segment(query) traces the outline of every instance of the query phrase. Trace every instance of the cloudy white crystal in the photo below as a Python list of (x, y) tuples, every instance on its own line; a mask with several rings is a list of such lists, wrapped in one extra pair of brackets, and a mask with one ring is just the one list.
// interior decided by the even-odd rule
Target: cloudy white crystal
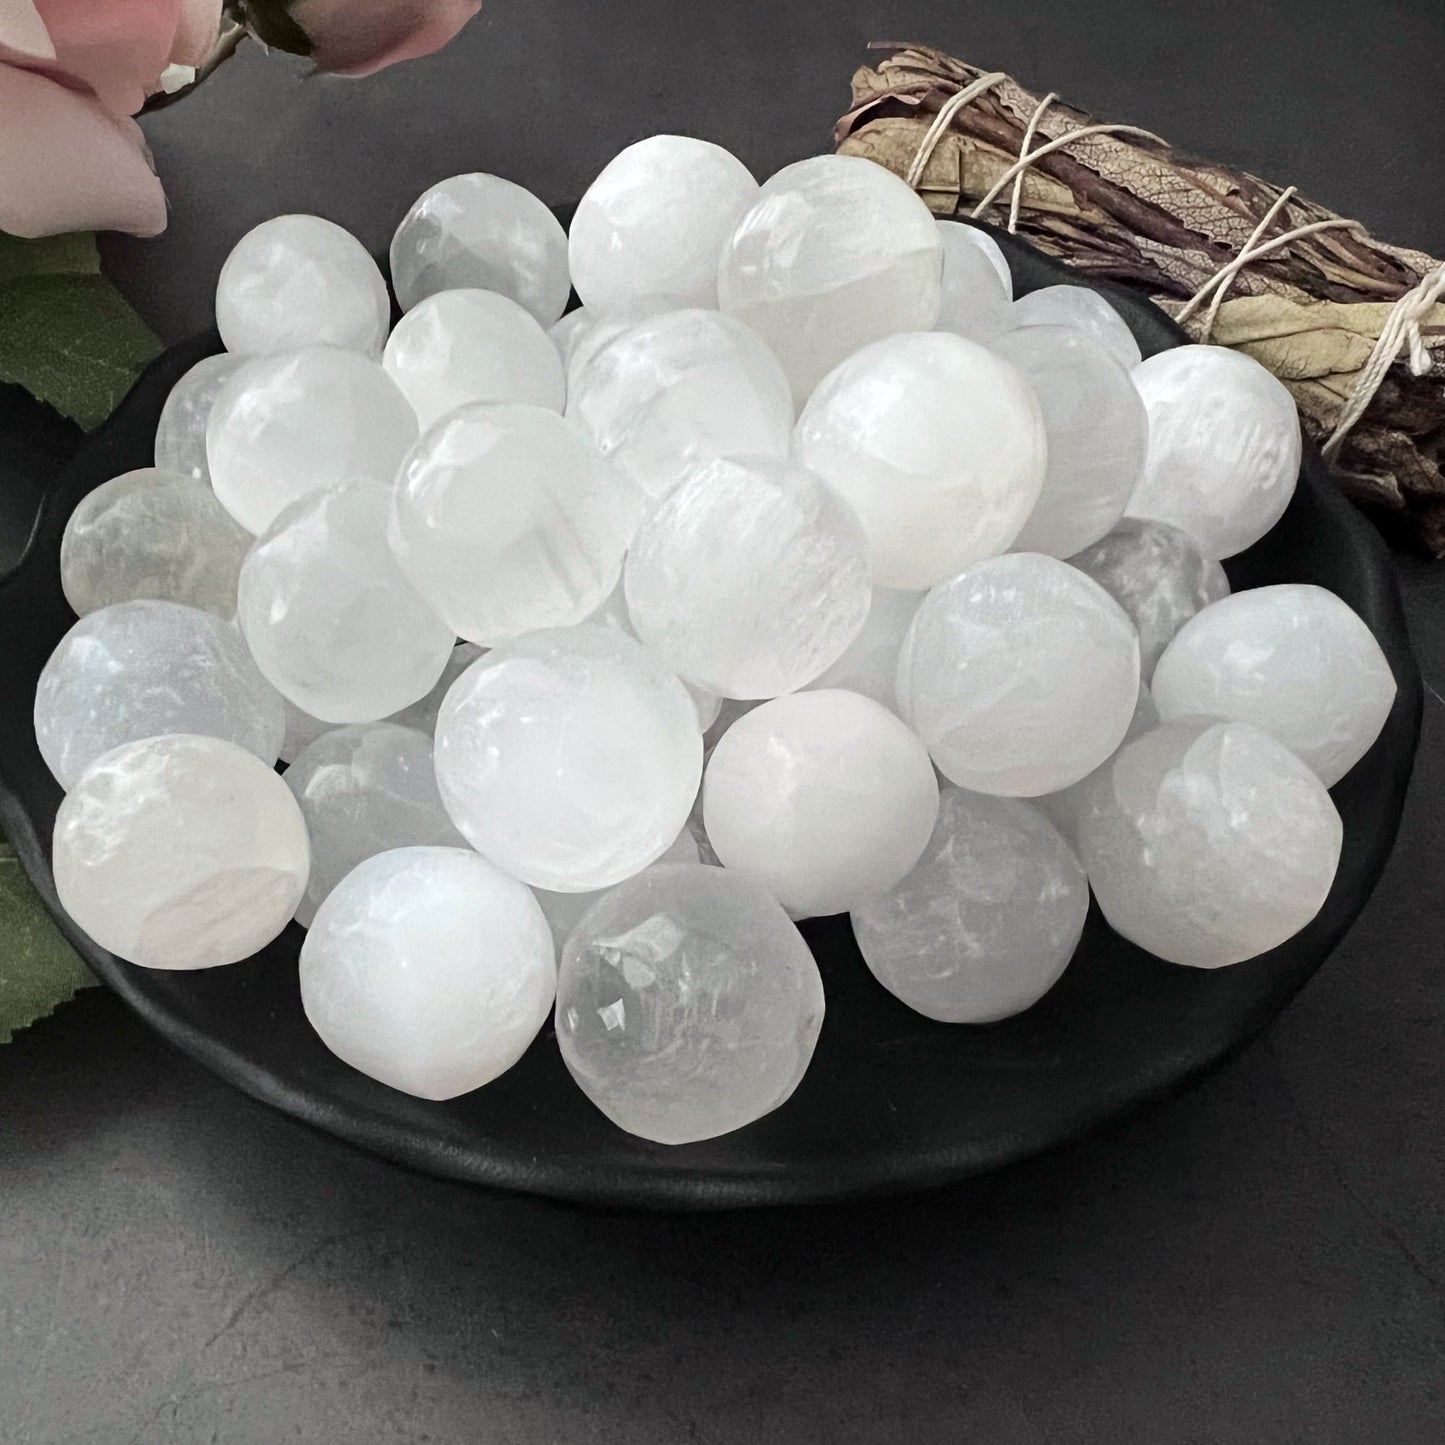
[(419, 730), (430, 736), (434, 734), (440, 709), (451, 686), (471, 664), (484, 655), (487, 649), (471, 643), (459, 643), (452, 651), (438, 681), (428, 694), (417, 702), (394, 714), (387, 720), (398, 725)]
[(1062, 284), (1040, 288), (1014, 302), (1011, 318), (1013, 327), (1065, 326), (1083, 333), (1112, 355), (1125, 370), (1130, 370), (1142, 360), (1140, 348), (1128, 326), (1115, 308), (1097, 291), (1088, 286)]
[(270, 767), (233, 743), (218, 738), (173, 734), (132, 741), (101, 756), (76, 781), (55, 818), (53, 862), (57, 895), (69, 915), (100, 947), (144, 967), (178, 970), (211, 968), (245, 959), (275, 938), (290, 919), (306, 885), (309, 857), (306, 829), (293, 796)]
[(608, 893), (583, 919), (564, 948), (558, 983), (556, 1033), (565, 1064), (588, 1098), (622, 1130), (665, 1144), (683, 1144), (731, 1132), (775, 1110), (792, 1095), (810, 1063), (825, 1011), (822, 982), (810, 951), (784, 912), (760, 885), (722, 869), (679, 865), (653, 869)]
[(868, 616), (863, 628), (839, 659), (810, 684), (809, 688), (843, 688), (862, 694), (897, 712), (897, 664), (904, 637), (922, 599), (921, 593), (874, 587)]
[(186, 372), (169, 393), (157, 425), (154, 452), (155, 467), (209, 483), (210, 477), (206, 448), (207, 424), (212, 407), (224, 384), (244, 361), (244, 357), (223, 354), (204, 358)]
[(940, 307), (937, 328), (982, 343), (989, 344), (1012, 326), (1012, 282), (1008, 268), (995, 241), (977, 229), (954, 221), (937, 221), (943, 251)]
[(485, 1086), (520, 1060), (546, 1020), (555, 994), (556, 960), (545, 918), (528, 889), (468, 850), (440, 847), (408, 847), (382, 853), (363, 862), (332, 891), (319, 910), (300, 952), (300, 986), (306, 1016), (329, 1049), (353, 1068), (396, 1089), (429, 1100), (446, 1100)]

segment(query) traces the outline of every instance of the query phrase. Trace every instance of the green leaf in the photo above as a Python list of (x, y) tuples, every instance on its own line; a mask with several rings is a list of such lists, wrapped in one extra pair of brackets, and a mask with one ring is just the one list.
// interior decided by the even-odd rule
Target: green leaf
[(50, 275), (99, 275), (100, 261), (94, 235), (86, 231), (35, 239), (23, 239), (0, 233), (0, 286), (24, 277)]
[(12, 848), (0, 840), (0, 1045), (9, 1041), (13, 1033), (50, 1014), (59, 1005), (71, 999), (77, 991), (97, 982), (59, 931), (40, 900)]
[(266, 45), (297, 55), (310, 56), (314, 48), (312, 40), (290, 13), (290, 0), (242, 0), (231, 8), (251, 32)]
[(102, 274), (65, 274), (23, 274), (0, 280), (0, 381), (16, 383), (89, 430), (101, 424), (121, 400), (145, 365), (160, 353), (161, 343)]

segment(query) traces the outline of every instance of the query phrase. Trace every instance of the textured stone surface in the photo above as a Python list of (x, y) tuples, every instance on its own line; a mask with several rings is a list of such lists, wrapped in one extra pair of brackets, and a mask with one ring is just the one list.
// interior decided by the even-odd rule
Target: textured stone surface
[(1242, 551), (1269, 531), (1283, 514), (1296, 486), (1301, 456), (1299, 420), (1289, 390), (1258, 363), (1242, 353), (1215, 346), (1189, 345), (1159, 353), (1139, 365), (1132, 374), (1149, 416), (1149, 443), (1144, 475), (1128, 507), (1128, 515), (1172, 523), (1188, 533), (1208, 558), (1225, 558)]
[(308, 493), (333, 484), (391, 486), (401, 462), (419, 434), (415, 412), (395, 384), (377, 362), (337, 348), (317, 347), (253, 359), (226, 382), (213, 407), (208, 424), (207, 448), (213, 486), (219, 499), (239, 522), (255, 535), (265, 531), (285, 507)]
[(876, 897), (899, 882), (914, 866), (927, 843), (938, 813), (938, 784), (925, 746), (890, 710), (861, 694), (826, 688), (773, 699), (732, 724), (712, 753), (704, 782), (705, 832), (720, 862), (730, 870), (757, 879), (796, 919), (840, 913)]
[(340, 347), (374, 357), (380, 355), (390, 320), (390, 299), (378, 267), (358, 240), (340, 227), (315, 215), (294, 214), (275, 217), (256, 226), (237, 243), (221, 269), (216, 296), (216, 322), (227, 351), (239, 355), (253, 355), (321, 345)]
[(1012, 312), (1012, 325), (1019, 328), (1043, 325), (1070, 327), (1085, 334), (1110, 353), (1127, 371), (1140, 363), (1141, 351), (1126, 323), (1102, 295), (1088, 287), (1061, 284), (1041, 288), (1015, 301)]
[(1099, 542), (1068, 559), (1070, 563), (1097, 582), (1124, 608), (1139, 633), (1142, 676), (1149, 680), (1163, 651), (1184, 623), (1202, 608), (1229, 595), (1229, 582), (1220, 564), (1205, 558), (1189, 535), (1166, 523), (1127, 517)]
[(528, 311), (501, 293), (472, 289), (438, 292), (422, 300), (403, 317), (387, 341), (382, 365), (412, 405), (423, 431), (455, 408), (472, 402), (521, 403), (561, 412), (566, 400), (565, 374), (556, 345)]
[(311, 842), (312, 864), (307, 890), (296, 913), (298, 921), (309, 927), (319, 905), (357, 864), (381, 852), (404, 847), (430, 845), (465, 847), (465, 842), (444, 812), (436, 783), (431, 739), (425, 733), (388, 722), (349, 725), (326, 732), (304, 749), (283, 777), (299, 803)]
[(940, 770), (958, 785), (989, 794), (1030, 797), (1056, 791), (1082, 778), (1107, 758), (1121, 742), (1137, 702), (1139, 679), (1138, 640), (1130, 620), (1102, 588), (1063, 562), (1035, 553), (1014, 553), (974, 565), (927, 595), (915, 616), (900, 653), (898, 690), (901, 713), (922, 736)]
[(399, 725), (420, 730), (430, 736), (434, 733), (439, 712), (446, 695), (454, 681), (474, 662), (486, 654), (486, 649), (471, 643), (460, 643), (453, 648), (439, 680), (427, 695), (417, 702), (392, 715), (388, 720)]
[(566, 234), (552, 212), (535, 196), (518, 185), (494, 175), (471, 173), (454, 176), (429, 188), (414, 203), (396, 231), (390, 246), (390, 265), (395, 292), (402, 309), (409, 310), (429, 294), (459, 288), (478, 288), (503, 293), (527, 309), (545, 329), (562, 316), (570, 292)]
[(627, 878), (662, 855), (684, 826), (699, 784), (702, 748), (694, 705), (677, 678), (635, 640), (596, 627), (578, 627), (537, 633), (495, 649), (465, 672), (447, 695), (438, 720), (435, 741), (437, 778), (448, 814), (475, 848), (508, 872), (533, 886), (576, 893), (603, 888)]
[(825, 1009), (819, 972), (802, 937), (762, 886), (718, 868), (674, 866), (650, 870), (607, 894), (584, 918), (564, 948), (558, 983), (556, 1031), (564, 1062), (588, 1097), (621, 1129), (658, 1142), (678, 1145), (731, 1132), (774, 1110), (793, 1093), (810, 1063)]
[(184, 970), (221, 966), (247, 958), (275, 938), (290, 919), (306, 885), (309, 857), (306, 829), (292, 794), (270, 767), (229, 740), (170, 733), (126, 743), (95, 760), (70, 790), (56, 817), (53, 863), (57, 894), (68, 914), (100, 947), (145, 967)]
[(209, 483), (210, 475), (206, 449), (207, 425), (212, 406), (225, 383), (245, 359), (228, 354), (205, 357), (188, 370), (171, 390), (163, 407), (156, 431), (154, 458), (157, 467)]
[(260, 669), (286, 698), (317, 719), (338, 724), (383, 719), (423, 698), (433, 689), (453, 651), (455, 636), (407, 581), (393, 558), (386, 537), (387, 496), (381, 489), (342, 487), (316, 492), (290, 507), (254, 546), (241, 569), (238, 621)]
[(1014, 365), (1034, 390), (1042, 413), (1047, 445), (1047, 465), (1039, 499), (1013, 545), (1017, 550), (1036, 551), (1064, 559), (1101, 539), (1118, 523), (1142, 474), (1148, 438), (1147, 414), (1127, 371), (1088, 335), (1068, 327), (1027, 325), (1000, 337), (992, 344), (996, 353)]
[(1031, 1006), (1054, 985), (1074, 954), (1088, 910), (1089, 890), (1082, 866), (1060, 832), (1030, 803), (944, 788), (937, 825), (917, 866), (887, 894), (851, 912), (853, 929), (865, 962), (884, 987), (915, 1011), (944, 1022), (983, 1024), (1014, 1015)]
[(752, 458), (716, 461), (696, 469), (649, 514), (635, 538), (625, 569), (626, 601), (638, 636), (684, 678), (724, 697), (743, 699), (770, 697), (805, 685), (838, 659), (862, 629), (870, 603), (866, 540), (854, 513), (808, 473), (790, 464)]
[(943, 247), (941, 294), (938, 328), (981, 343), (990, 343), (1012, 325), (1012, 281), (1006, 262), (995, 242), (980, 230), (960, 223), (940, 220), (937, 224)]
[(224, 738), (248, 750), (269, 766), (275, 764), (286, 727), (282, 699), (257, 669), (236, 627), (210, 613), (166, 601), (136, 600), (100, 609), (77, 622), (59, 643), (41, 673), (35, 697), (35, 729), (40, 752), (61, 785), (69, 790), (97, 757), (124, 743), (168, 733), (189, 733)]
[(573, 283), (584, 304), (604, 314), (644, 301), (655, 301), (670, 308), (716, 307), (718, 267), (722, 251), (743, 213), (757, 199), (759, 186), (747, 167), (727, 150), (710, 142), (674, 135), (656, 135), (630, 145), (609, 162), (581, 198), (570, 228), (569, 257)]
[(1397, 690), (1391, 668), (1369, 628), (1347, 604), (1328, 590), (1308, 584), (1283, 584), (1246, 591), (1212, 604), (1186, 623), (1165, 652), (1154, 675), (1154, 697), (1165, 720), (1200, 715), (1224, 717), (1251, 723), (1275, 737), (1314, 770), (1328, 788), (1349, 772), (1374, 743), (1389, 715)]
[(1087, 787), (1079, 819), (1080, 852), (1097, 898), (1112, 928), (1169, 962), (1208, 969), (1241, 962), (1287, 941), (1316, 916), (1333, 882), (1342, 843), (1342, 825), (1331, 799), (1314, 773), (1276, 740), (1247, 723), (1195, 718), (1168, 723), (1127, 745)]
[(791, 448), (794, 414), (790, 389), (779, 362), (762, 340), (739, 320), (715, 312), (694, 309), (661, 313), (632, 325), (592, 352), (585, 365), (574, 369), (566, 413), (588, 433), (621, 474), (650, 499), (667, 494), (693, 466), (722, 457), (763, 456), (785, 460)]
[(60, 574), (67, 601), (79, 617), (116, 603), (146, 598), (176, 602), (210, 611), (228, 620), (235, 614), (237, 574), (252, 539), (219, 502), (208, 485), (191, 476), (149, 468), (122, 474), (92, 491), (80, 501), (67, 523), (60, 547)]
[(534, 630), (578, 624), (599, 606), (616, 585), (635, 518), (635, 501), (590, 441), (558, 414), (537, 407), (474, 405), (456, 411), (429, 432), (408, 458), (392, 499), (389, 538), (402, 570), (456, 633), (473, 642), (490, 646)]
[(528, 889), (467, 849), (409, 846), (370, 857), (347, 876), (322, 905), (301, 949), (300, 984), (306, 1015), (328, 1048), (352, 1067), (392, 1087), (428, 1100), (448, 1099), (486, 1085), (518, 1061), (545, 1022), (555, 994), (556, 970), (552, 942), (544, 916)]
[(1014, 541), (1037, 502), (1047, 466), (1044, 424), (1037, 400), (1018, 372), (976, 343), (942, 331), (891, 336), (862, 349), (825, 378), (809, 401), (796, 427), (796, 455), (854, 507), (868, 536), (874, 581), (880, 586), (915, 590), (932, 586), (972, 562), (1000, 553)]
[(868, 616), (863, 628), (838, 660), (810, 684), (810, 688), (845, 688), (871, 698), (893, 711), (897, 711), (897, 663), (903, 640), (922, 599), (921, 593), (874, 587)]
[(861, 346), (895, 332), (931, 329), (938, 321), (942, 246), (935, 221), (923, 202), (897, 176), (861, 157), (823, 155), (786, 166), (763, 185), (757, 202), (744, 214), (724, 252), (718, 279), (720, 307), (750, 324), (779, 355), (800, 405), (827, 373)]

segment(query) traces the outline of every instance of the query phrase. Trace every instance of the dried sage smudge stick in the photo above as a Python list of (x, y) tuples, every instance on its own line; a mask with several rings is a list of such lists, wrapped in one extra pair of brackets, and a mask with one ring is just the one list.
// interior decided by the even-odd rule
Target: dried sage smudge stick
[[(1085, 135), (1027, 166), (1019, 186), (1017, 232), (1082, 273), (1139, 287), (1175, 315), (1246, 246), (1261, 221), (1276, 207), (1262, 240), (1318, 222), (1335, 223), (1247, 262), (1213, 315), (1208, 339), (1254, 356), (1291, 388), (1309, 435), (1322, 443), (1335, 429), (1396, 303), (1441, 264), (1423, 252), (1374, 240), (1364, 227), (1254, 176), (1192, 157), (1142, 132)], [(1429, 364), (1423, 375), (1413, 374), (1407, 350), (1391, 365), (1368, 407), (1338, 448), (1335, 467), (1347, 491), (1360, 502), (1390, 509), (1438, 556), (1445, 553), (1445, 306), (1437, 303), (1420, 317), (1416, 365)], [(956, 109), (914, 180), (921, 195), (938, 215), (969, 215), (1019, 159), (1028, 133), (1028, 151), (1096, 122), (1057, 99), (1040, 111), (1041, 98), (1004, 75)], [(984, 71), (934, 49), (879, 45), (893, 52), (877, 66), (855, 72), (852, 104), (835, 129), (839, 151), (870, 157), (904, 177), (913, 169), (928, 129), (957, 93), (986, 79)], [(1004, 224), (1009, 215), (1014, 185), (1005, 184), (981, 218)], [(1211, 308), (1200, 305), (1185, 321), (1192, 334), (1201, 336)]]

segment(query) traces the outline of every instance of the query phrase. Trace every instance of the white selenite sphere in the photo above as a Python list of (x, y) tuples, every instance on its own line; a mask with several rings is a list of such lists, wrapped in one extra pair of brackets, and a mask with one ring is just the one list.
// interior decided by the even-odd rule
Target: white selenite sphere
[(319, 347), (253, 359), (226, 382), (211, 411), (206, 442), (213, 488), (226, 509), (253, 534), (264, 532), (287, 506), (311, 492), (334, 485), (390, 486), (404, 457), (418, 436), (417, 418), (405, 396), (377, 362), (342, 349)]
[(842, 688), (864, 695), (897, 713), (897, 663), (903, 640), (923, 597), (921, 593), (874, 588), (867, 619), (862, 630), (839, 659), (810, 684), (810, 688)]
[(917, 866), (889, 892), (851, 913), (854, 934), (866, 964), (880, 983), (911, 1009), (941, 1022), (983, 1024), (1010, 1017), (1032, 1006), (1057, 982), (1077, 948), (1088, 910), (1089, 890), (1083, 867), (1060, 832), (1034, 806), (1017, 799), (993, 797), (946, 786), (943, 791), (937, 825)]
[(521, 881), (554, 891), (579, 892), (609, 887), (658, 859), (673, 842), (688, 817), (701, 776), (702, 744), (693, 703), (678, 679), (638, 643), (623, 635), (592, 626), (538, 632), (498, 647), (467, 669), (449, 691), (438, 719), (435, 742), (437, 777), (444, 805), (456, 826), (478, 851)]
[(1118, 523), (1142, 474), (1148, 438), (1147, 416), (1128, 372), (1086, 334), (1066, 327), (1027, 326), (1003, 335), (992, 344), (996, 353), (1017, 368), (1034, 390), (1041, 409), (1047, 441), (1047, 465), (1040, 497), (1014, 544), (1015, 549), (1066, 558), (1101, 539)]
[(560, 356), (565, 372), (578, 345), (592, 328), (598, 324), (599, 318), (585, 307), (579, 306), (566, 314), (549, 329), (548, 334)]
[(471, 289), (437, 292), (421, 301), (402, 318), (387, 341), (382, 365), (412, 405), (422, 431), (459, 406), (477, 402), (520, 403), (562, 412), (567, 397), (563, 363), (551, 338), (524, 308), (500, 293)]
[(1127, 509), (1128, 515), (1171, 523), (1188, 533), (1208, 558), (1224, 558), (1238, 554), (1267, 533), (1281, 517), (1294, 493), (1301, 461), (1301, 434), (1294, 403), (1287, 388), (1253, 358), (1217, 345), (1185, 345), (1153, 355), (1131, 373), (1149, 416), (1149, 444), (1143, 477)]
[(353, 1068), (395, 1089), (428, 1100), (447, 1100), (484, 1086), (512, 1067), (532, 1043), (550, 1013), (556, 986), (555, 954), (546, 921), (530, 891), (474, 853), (460, 848), (419, 846), (395, 849), (367, 859), (344, 878), (321, 905), (300, 952), (300, 987), (305, 1014), (328, 1049)]
[(1121, 742), (1136, 706), (1139, 684), (1138, 640), (1131, 621), (1101, 587), (1067, 564), (1038, 553), (1015, 553), (978, 563), (928, 593), (914, 618), (899, 657), (898, 695), (902, 715), (925, 741), (938, 768), (957, 785), (988, 794), (1034, 797), (1077, 782), (1104, 761)]
[(717, 307), (718, 261), (742, 214), (756, 201), (760, 188), (749, 170), (732, 153), (710, 142), (673, 135), (655, 135), (627, 147), (606, 166), (581, 198), (570, 227), (569, 254), (572, 282), (584, 304), (601, 313), (627, 308), (641, 301), (654, 301), (669, 308)]
[(429, 430), (407, 458), (392, 498), (389, 537), (401, 568), (456, 634), (488, 646), (537, 630), (578, 624), (594, 611), (615, 587), (636, 516), (636, 500), (588, 439), (562, 416), (541, 408), (516, 405), (471, 405), (455, 411)]
[(222, 388), (246, 358), (223, 354), (204, 358), (189, 369), (173, 387), (166, 400), (157, 427), (153, 458), (157, 468), (182, 474), (209, 484), (210, 476), (206, 447), (207, 425), (212, 407)]
[(1168, 962), (1210, 969), (1243, 961), (1284, 943), (1317, 916), (1333, 883), (1342, 845), (1342, 823), (1319, 778), (1281, 743), (1247, 723), (1192, 718), (1165, 724), (1124, 747), (1087, 788), (1079, 821), (1080, 852), (1093, 890), (1110, 925), (1126, 938)]
[(149, 468), (126, 473), (101, 485), (81, 500), (67, 522), (60, 549), (60, 575), (67, 602), (80, 617), (110, 605), (138, 599), (164, 600), (201, 608), (229, 620), (235, 612), (238, 571), (252, 538), (221, 505), (208, 485), (188, 475)]
[(692, 309), (659, 314), (631, 326), (595, 352), (574, 376), (566, 411), (596, 443), (603, 455), (648, 499), (664, 496), (694, 466), (720, 457), (758, 456), (786, 459), (791, 448), (794, 416), (791, 392), (779, 362), (764, 343), (740, 321), (717, 312)]
[(251, 956), (278, 936), (292, 916), (306, 885), (310, 857), (306, 828), (294, 798), (272, 768), (230, 741), (207, 736), (171, 734), (135, 740), (102, 755), (77, 781), (61, 805), (55, 823), (53, 863), (57, 896), (70, 917), (101, 947), (136, 964), (157, 969), (194, 970), (229, 964)]
[(1126, 517), (1103, 539), (1067, 560), (1098, 583), (1123, 607), (1139, 632), (1142, 676), (1149, 680), (1163, 651), (1182, 626), (1201, 609), (1229, 595), (1229, 582), (1219, 563), (1205, 558), (1187, 534), (1165, 523)]
[(1242, 592), (1208, 606), (1185, 624), (1166, 650), (1154, 674), (1153, 693), (1161, 715), (1165, 720), (1204, 715), (1247, 721), (1276, 738), (1314, 770), (1328, 788), (1345, 776), (1372, 746), (1389, 716), (1397, 690), (1392, 670), (1371, 630), (1343, 600), (1319, 586), (1283, 583)]
[(724, 249), (719, 275), (719, 307), (750, 324), (780, 357), (799, 406), (828, 372), (862, 346), (895, 332), (929, 330), (938, 322), (943, 247), (934, 218), (922, 200), (898, 177), (869, 159), (826, 154), (789, 165), (766, 182)]
[(356, 238), (335, 224), (313, 215), (294, 214), (275, 217), (250, 230), (235, 246), (221, 269), (216, 295), (216, 322), (227, 351), (236, 355), (257, 355), (313, 346), (335, 346), (376, 358), (385, 342), (391, 311), (386, 286), (376, 263)]
[(678, 865), (650, 870), (606, 894), (571, 933), (559, 967), (556, 1032), (564, 1063), (590, 1100), (622, 1130), (662, 1144), (684, 1144), (728, 1133), (771, 1113), (791, 1096), (810, 1064), (826, 1008), (821, 977), (808, 947), (785, 913), (760, 884), (718, 868)]
[(241, 570), (237, 619), (260, 669), (284, 696), (317, 719), (338, 724), (383, 719), (424, 697), (436, 683), (452, 653), (456, 637), (410, 585), (394, 561), (386, 537), (387, 496), (381, 489), (342, 487), (313, 493), (282, 513), (273, 527), (254, 544)]
[(67, 632), (48, 659), (37, 684), (34, 713), (36, 736), (41, 754), (62, 786), (69, 789), (96, 758), (124, 743), (168, 733), (190, 733), (227, 739), (252, 753), (270, 767), (277, 760), (286, 724), (281, 697), (259, 672), (235, 626), (211, 613), (166, 601), (138, 600), (111, 605), (84, 617)]
[(938, 783), (924, 745), (893, 713), (873, 700), (840, 688), (804, 692), (766, 702), (730, 727), (711, 755), (704, 782), (704, 821), (708, 838), (722, 866), (760, 881), (794, 918), (842, 913), (880, 895), (900, 881), (917, 862), (933, 830), (938, 810)]
[(943, 245), (941, 299), (937, 328), (989, 345), (1013, 325), (1011, 276), (996, 243), (984, 233), (961, 223), (941, 220), (936, 222)]
[(313, 717), (283, 697), (286, 721), (285, 732), (279, 755), (279, 761), (288, 765), (294, 762), (304, 749), (322, 735), (334, 729), (339, 725)]
[(433, 186), (418, 198), (398, 227), (390, 246), (390, 265), (395, 292), (402, 308), (408, 311), (427, 296), (446, 290), (472, 287), (498, 292), (521, 304), (546, 329), (562, 317), (570, 292), (566, 232), (546, 205), (526, 189), (494, 175), (473, 173), (454, 176)]
[(1041, 288), (1015, 301), (1012, 309), (1011, 326), (1018, 328), (1037, 326), (1065, 326), (1083, 333), (1112, 355), (1127, 372), (1141, 361), (1140, 348), (1127, 324), (1105, 297), (1089, 286), (1061, 284)]
[(627, 605), (638, 636), (684, 678), (722, 696), (744, 700), (770, 697), (805, 686), (839, 658), (863, 628), (871, 601), (865, 536), (853, 512), (808, 472), (789, 463), (750, 458), (718, 460), (695, 469), (645, 518), (629, 552), (624, 576)]
[(408, 846), (466, 846), (443, 809), (435, 778), (432, 741), (425, 733), (388, 722), (349, 725), (326, 732), (303, 750), (283, 776), (304, 816), (312, 848), (312, 867), (306, 892), (297, 911), (298, 922), (309, 926), (320, 903), (357, 864), (379, 853)]
[(933, 586), (972, 562), (1003, 552), (1015, 539), (1038, 501), (1047, 461), (1044, 419), (1033, 391), (1014, 368), (974, 342), (944, 331), (891, 336), (862, 349), (829, 374), (813, 393), (796, 427), (795, 456), (844, 498), (859, 515), (869, 540), (874, 582), (879, 586), (915, 590)]
[(440, 709), (451, 686), (472, 663), (485, 655), (487, 649), (471, 643), (461, 643), (453, 648), (439, 680), (427, 695), (414, 704), (395, 713), (387, 720), (398, 725), (419, 730), (431, 737), (434, 733)]
[[(559, 952), (575, 927), (585, 914), (608, 890), (601, 890), (582, 893), (561, 893), (535, 888), (534, 893), (546, 916)], [(688, 827), (684, 827), (677, 838), (650, 868), (676, 864), (697, 864), (701, 861), (699, 845)]]

